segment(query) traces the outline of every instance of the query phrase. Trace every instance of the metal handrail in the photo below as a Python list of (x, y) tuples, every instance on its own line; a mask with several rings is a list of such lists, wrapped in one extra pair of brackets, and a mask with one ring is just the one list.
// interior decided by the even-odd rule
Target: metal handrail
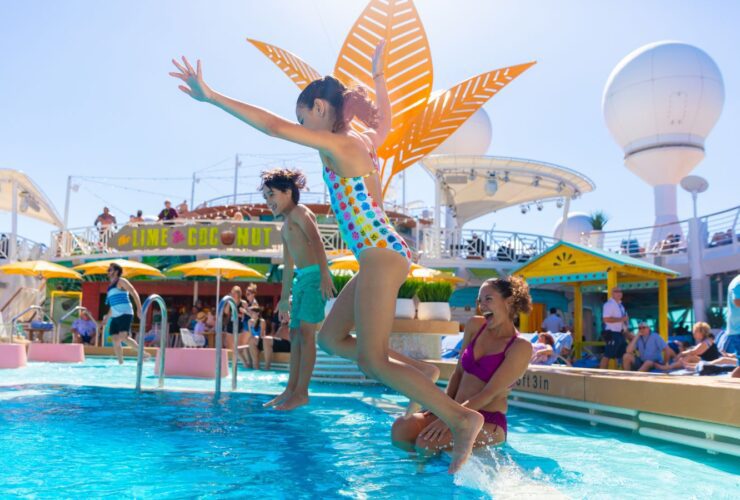
[[(56, 330), (56, 322), (45, 312), (41, 306), (36, 305), (32, 305), (27, 308), (12, 318), (11, 321), (12, 326), (10, 336), (10, 343), (13, 343), (14, 338), (14, 334), (16, 327), (17, 319), (21, 317), (31, 310), (35, 310), (41, 312), (42, 316), (46, 318), (54, 326), (54, 330)], [(56, 338), (54, 342), (56, 344)]]
[(164, 387), (165, 367), (165, 354), (169, 333), (166, 303), (160, 295), (154, 294), (148, 296), (141, 308), (139, 336), (137, 340), (139, 346), (137, 358), (136, 391), (141, 391), (141, 382), (143, 367), (144, 341), (146, 322), (146, 317), (149, 307), (156, 302), (160, 309), (161, 321), (160, 349), (159, 356), (159, 375), (158, 388), (162, 389)]
[(225, 295), (219, 302), (216, 313), (217, 318), (215, 330), (216, 369), (215, 392), (215, 397), (219, 398), (221, 390), (221, 356), (223, 341), (222, 337), (223, 329), (223, 310), (227, 303), (230, 307), (232, 324), (233, 326), (232, 372), (232, 380), (231, 389), (235, 392), (237, 385), (238, 342), (239, 328), (237, 302), (229, 295)]
[(82, 312), (86, 312), (91, 321), (95, 324), (96, 330), (96, 336), (95, 343), (99, 348), (100, 342), (100, 338), (103, 332), (99, 332), (99, 323), (95, 320), (90, 312), (86, 307), (82, 306), (76, 306), (60, 318), (59, 322), (56, 326), (56, 336), (58, 340), (60, 331), (61, 323), (75, 312), (78, 311)]

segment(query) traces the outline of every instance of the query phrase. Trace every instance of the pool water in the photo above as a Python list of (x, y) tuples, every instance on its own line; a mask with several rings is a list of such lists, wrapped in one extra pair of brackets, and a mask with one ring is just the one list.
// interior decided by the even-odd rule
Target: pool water
[[(137, 393), (132, 390), (135, 368), (131, 362), (119, 368), (112, 360), (93, 359), (80, 366), (33, 363), (26, 369), (2, 371), (0, 391), (0, 467), (2, 471), (2, 496), (44, 498), (57, 497), (266, 498), (409, 498), (432, 497), (459, 498), (636, 498), (640, 497), (733, 498), (740, 487), (740, 465), (733, 459), (605, 428), (511, 408), (509, 443), (499, 449), (479, 450), (455, 477), (445, 473), (449, 460), (441, 456), (424, 465), (389, 444), (389, 430), (395, 416), (380, 408), (402, 400), (385, 389), (323, 384), (311, 385), (312, 404), (288, 414), (262, 408), (262, 403), (284, 386), (286, 374), (274, 372), (240, 372), (240, 389), (249, 391), (222, 395), (217, 402), (211, 394), (184, 389), (212, 390), (213, 382), (167, 378), (166, 387), (183, 389)], [(105, 382), (127, 388), (103, 387)], [(145, 379), (153, 386), (156, 379)]]

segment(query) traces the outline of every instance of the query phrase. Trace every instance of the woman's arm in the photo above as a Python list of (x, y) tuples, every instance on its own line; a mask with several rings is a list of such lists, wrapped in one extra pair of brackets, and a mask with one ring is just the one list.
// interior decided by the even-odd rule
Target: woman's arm
[(503, 362), (494, 375), (481, 392), (470, 398), (467, 402), (463, 403), (466, 407), (477, 410), (486, 406), (499, 397), (505, 395), (511, 385), (515, 383), (525, 372), (529, 363), (532, 353), (532, 348), (531, 343), (523, 339), (518, 339), (511, 347), (507, 353)]
[(281, 117), (265, 109), (232, 99), (213, 90), (204, 82), (200, 60), (197, 61), (197, 70), (193, 69), (187, 59), (183, 56), (181, 64), (173, 59), (173, 63), (180, 72), (170, 72), (171, 76), (181, 79), (186, 85), (178, 86), (182, 91), (199, 101), (209, 103), (220, 108), (254, 128), (266, 134), (310, 147), (329, 154), (333, 152), (337, 136), (328, 131), (316, 130), (311, 130)]
[(378, 110), (378, 116), (379, 122), (377, 127), (373, 130), (369, 130), (365, 133), (373, 142), (375, 149), (379, 148), (384, 142), (391, 129), (392, 121), (392, 114), (391, 105), (384, 75), (384, 59), (385, 45), (386, 41), (383, 39), (377, 44), (372, 62), (372, 76), (375, 87), (376, 106)]

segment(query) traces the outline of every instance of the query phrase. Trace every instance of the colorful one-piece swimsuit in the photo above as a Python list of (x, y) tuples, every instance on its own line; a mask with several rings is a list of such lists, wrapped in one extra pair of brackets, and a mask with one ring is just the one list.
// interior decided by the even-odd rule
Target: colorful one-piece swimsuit
[[(356, 177), (341, 177), (325, 165), (323, 173), (323, 177), (330, 195), (332, 208), (336, 217), (342, 238), (358, 260), (361, 252), (368, 248), (385, 248), (395, 251), (411, 262), (412, 256), (407, 243), (400, 237), (391, 224), (381, 207), (372, 197), (365, 182), (365, 178), (369, 177), (372, 173)], [(371, 155), (376, 171), (378, 167), (377, 157), (372, 152)]]

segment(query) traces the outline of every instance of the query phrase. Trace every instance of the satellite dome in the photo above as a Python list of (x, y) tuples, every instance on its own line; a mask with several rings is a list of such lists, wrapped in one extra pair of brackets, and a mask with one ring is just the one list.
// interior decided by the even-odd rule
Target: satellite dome
[[(580, 212), (571, 212), (568, 216), (562, 238), (565, 241), (578, 244), (583, 244), (584, 237), (588, 238), (592, 230), (591, 219), (590, 215)], [(558, 234), (562, 224), (562, 216), (557, 222), (553, 232), (553, 237), (558, 238)]]
[(490, 145), (492, 137), (492, 130), (490, 118), (484, 109), (481, 108), (471, 115), (469, 119), (439, 146), (433, 152), (433, 154), (468, 155), (482, 156), (486, 154)]
[(607, 126), (615, 140), (624, 151), (626, 166), (650, 185), (675, 184), (692, 170), (704, 157), (704, 141), (719, 118), (724, 103), (724, 87), (721, 73), (715, 62), (702, 49), (680, 42), (664, 41), (646, 45), (627, 55), (614, 69), (610, 75), (603, 94), (603, 110)]

